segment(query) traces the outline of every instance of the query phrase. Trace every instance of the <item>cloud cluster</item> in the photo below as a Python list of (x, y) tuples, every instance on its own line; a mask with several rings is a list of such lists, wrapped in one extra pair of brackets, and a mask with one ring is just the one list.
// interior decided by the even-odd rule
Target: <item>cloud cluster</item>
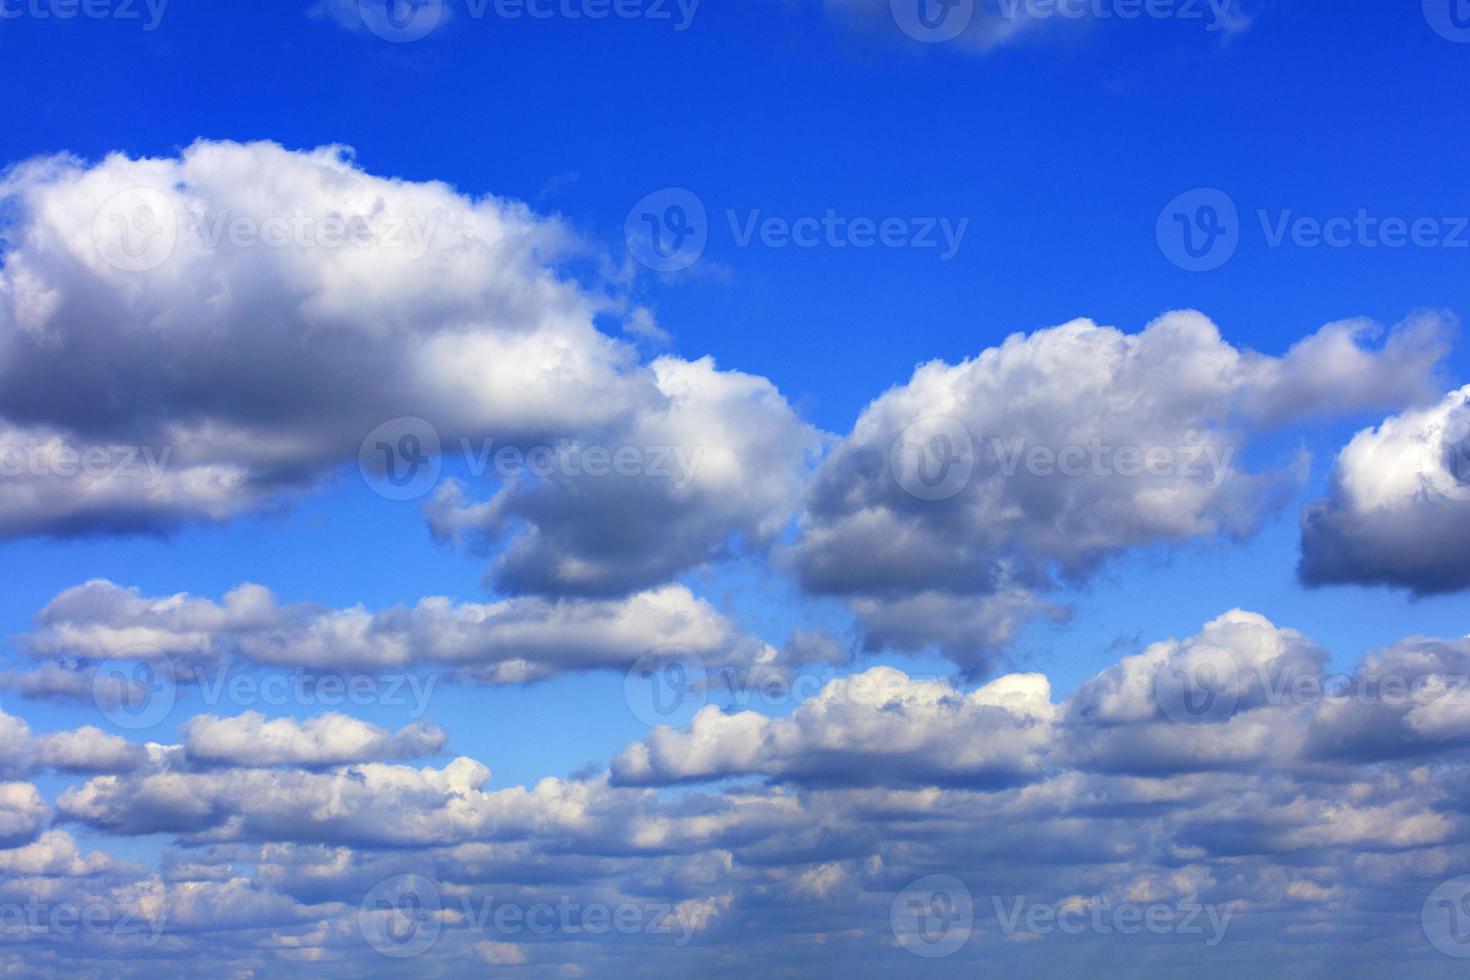
[(1248, 534), (1295, 483), (1295, 467), (1251, 474), (1239, 462), (1255, 435), (1318, 415), (1334, 415), (1420, 401), (1430, 395), (1448, 328), (1434, 316), (1419, 317), (1396, 328), (1375, 348), (1372, 325), (1359, 321), (1330, 324), (1276, 358), (1229, 346), (1213, 323), (1196, 312), (1166, 314), (1134, 336), (1084, 320), (1011, 338), (969, 361), (920, 365), (910, 380), (875, 399), (824, 462), (806, 502), (801, 538), (787, 556), (805, 588), (815, 593), (846, 598), (863, 623), (869, 648), (919, 649), (934, 643), (962, 665), (984, 667), (987, 654), (1033, 617), (1062, 614), (1046, 594), (1062, 583), (1084, 579), (1108, 558), (1131, 548)]
[[(1470, 746), (1470, 697), (1453, 682), (1464, 679), (1470, 656), (1465, 642), (1414, 638), (1365, 658), (1346, 680), (1351, 694), (1326, 682), (1327, 657), (1306, 636), (1237, 610), (1206, 624), (1197, 635), (1150, 644), (1054, 704), (1045, 677), (1013, 674), (969, 690), (883, 667), (833, 681), (786, 719), (708, 709), (681, 731), (663, 729), (623, 750), (605, 776), (495, 788), (483, 763), (459, 757), (437, 768), (380, 763), (317, 766), (354, 749), (326, 749), (332, 732), (284, 725), (255, 752), (238, 742), (263, 722), (204, 720), (183, 750), (152, 752), (145, 768), (96, 777), (62, 792), (54, 819), (122, 837), (170, 835), (176, 848), (156, 873), (102, 855), (83, 856), (64, 830), (47, 830), (50, 810), (31, 786), (0, 785), (1, 863), (16, 882), (0, 891), (106, 902), (158, 926), (157, 945), (132, 949), (138, 967), (201, 958), (264, 975), (285, 974), (303, 962), (361, 970), (398, 963), (416, 976), (473, 960), (494, 970), (515, 965), (632, 974), (654, 948), (683, 969), (715, 969), (737, 946), (745, 960), (819, 970), (822, 964), (862, 962), (890, 971), (916, 963), (889, 909), (911, 882), (938, 873), (952, 876), (974, 901), (975, 923), (969, 937), (943, 964), (959, 974), (983, 962), (1024, 972), (1056, 961), (1118, 968), (1144, 954), (1158, 968), (1227, 976), (1243, 956), (1279, 955), (1285, 963), (1310, 962), (1325, 944), (1350, 943), (1362, 961), (1428, 968), (1437, 954), (1419, 932), (1421, 905), (1439, 882), (1460, 873), (1469, 857), (1464, 750)], [(1100, 911), (1128, 904), (1210, 908), (1224, 932), (1217, 947), (1184, 932), (1133, 939), (1089, 929), (1079, 936), (1042, 936), (1006, 922), (1016, 899)], [(383, 935), (375, 897), (416, 881), (412, 907), (428, 910), (430, 941), (408, 962), (381, 954)], [(121, 970), (113, 934), (84, 937), (66, 955), (92, 957)], [(626, 910), (628, 929), (585, 929), (582, 911), (594, 906)], [(186, 757), (211, 737), (230, 748), (202, 769)], [(1412, 697), (1392, 695), (1398, 676), (1419, 678)], [(530, 908), (544, 909), (544, 931), (524, 926)], [(524, 918), (495, 917), (499, 905)]]

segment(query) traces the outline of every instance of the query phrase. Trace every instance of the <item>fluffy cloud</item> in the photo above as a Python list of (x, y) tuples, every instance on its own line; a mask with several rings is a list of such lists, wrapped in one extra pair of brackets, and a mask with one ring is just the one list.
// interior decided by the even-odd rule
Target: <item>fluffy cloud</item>
[(1401, 586), (1417, 594), (1444, 593), (1470, 587), (1470, 389), (1469, 385), (1447, 395), (1438, 405), (1390, 417), (1377, 427), (1359, 432), (1337, 456), (1327, 498), (1310, 505), (1303, 515), (1301, 577), (1308, 585), (1353, 584)]
[(687, 569), (728, 555), (734, 534), (747, 546), (764, 547), (787, 526), (821, 444), (817, 432), (800, 421), (769, 380), (746, 374), (718, 371), (708, 358), (693, 363), (666, 357), (652, 363), (653, 378), (664, 401), (656, 411), (641, 412), (610, 444), (637, 454), (627, 465), (660, 472), (629, 477), (616, 473), (617, 450), (608, 453), (595, 474), (587, 472), (590, 457), (581, 454), (577, 467), (552, 467), (538, 478), (517, 474), (486, 502), (470, 502), (459, 482), (447, 482), (429, 504), (431, 527), (442, 540), (509, 541), (492, 570), (492, 582), (511, 591), (543, 593), (617, 594), (658, 584)]
[(24, 775), (48, 769), (66, 772), (124, 772), (139, 768), (149, 760), (146, 748), (89, 726), (74, 730), (32, 736), (29, 724), (22, 719), (0, 711), (0, 774)]
[[(683, 586), (667, 586), (623, 599), (546, 599), (522, 596), (491, 603), (457, 603), (439, 596), (375, 612), (362, 608), (332, 609), (310, 604), (281, 604), (264, 588), (248, 584), (232, 590), (219, 601), (185, 595), (151, 598), (101, 579), (59, 593), (37, 616), (37, 628), (23, 643), (33, 656), (95, 662), (114, 657), (141, 659), (170, 658), (176, 665), (222, 663), (237, 658), (250, 663), (330, 671), (450, 667), (486, 684), (526, 683), (574, 670), (625, 670), (650, 651), (667, 648), (691, 651), (709, 665), (773, 662), (777, 651), (738, 632), (732, 623)], [(65, 685), (40, 679), (29, 684), (38, 695), (67, 693)]]
[[(497, 573), (509, 590), (622, 593), (657, 584), (743, 540), (763, 543), (788, 519), (815, 436), (767, 381), (671, 357), (643, 366), (634, 347), (598, 332), (595, 317), (624, 312), (625, 302), (558, 275), (555, 264), (579, 246), (560, 225), (510, 201), (468, 197), (441, 183), (404, 181), (368, 175), (338, 146), (296, 153), (275, 145), (199, 142), (172, 158), (133, 160), (117, 154), (91, 166), (66, 155), (23, 162), (0, 178), (0, 202), (7, 216), (0, 284), (0, 536), (167, 529), (191, 520), (223, 520), (274, 497), (315, 486), (349, 460), (380, 425), (406, 416), (424, 420), (447, 451), (487, 444), (525, 450), (567, 442), (586, 448), (678, 451), (699, 463), (693, 475), (653, 467), (539, 487), (512, 478), (490, 505), (465, 515), (441, 497), (434, 526), (446, 535), (473, 528), (508, 548)], [(591, 523), (588, 511), (620, 516)]]
[(750, 711), (726, 715), (716, 706), (705, 707), (684, 730), (659, 729), (645, 741), (628, 747), (612, 762), (613, 781), (627, 785), (656, 785), (755, 775), (819, 785), (948, 785), (999, 786), (1035, 777), (1052, 737), (1050, 687), (1041, 675), (1010, 675), (965, 695), (943, 682), (914, 680), (893, 668), (876, 668), (831, 683), (787, 719), (771, 719)]
[(236, 717), (194, 716), (185, 723), (184, 753), (191, 762), (207, 765), (252, 767), (284, 765), (326, 766), (357, 762), (408, 759), (439, 753), (448, 739), (442, 730), (424, 723), (414, 723), (395, 733), (347, 716), (331, 713), (301, 723), (286, 717), (268, 721), (258, 712), (247, 712)]
[(868, 646), (917, 649), (934, 643), (966, 667), (984, 666), (987, 651), (1008, 639), (1029, 618), (1064, 614), (1045, 594), (1062, 583), (1084, 579), (1109, 557), (1128, 548), (1250, 533), (1293, 481), (1292, 468), (1252, 475), (1236, 465), (1249, 438), (1263, 430), (1317, 416), (1421, 400), (1432, 388), (1434, 370), (1444, 350), (1445, 326), (1427, 315), (1399, 326), (1377, 349), (1366, 345), (1374, 328), (1360, 321), (1328, 325), (1278, 358), (1240, 350), (1224, 342), (1214, 324), (1196, 312), (1168, 313), (1135, 336), (1083, 320), (1028, 335), (1018, 335), (962, 364), (929, 363), (866, 408), (851, 432), (828, 456), (808, 497), (800, 540), (787, 556), (807, 590), (847, 598), (868, 629)]
[[(1364, 659), (1352, 676), (1362, 698), (1322, 697), (1326, 656), (1305, 637), (1251, 612), (1231, 611), (1190, 637), (1161, 641), (1105, 670), (1057, 704), (1041, 675), (1011, 675), (972, 689), (880, 668), (835, 680), (786, 718), (708, 710), (682, 731), (660, 730), (621, 753), (608, 776), (491, 789), (489, 768), (465, 757), (438, 768), (370, 763), (307, 771), (292, 766), (199, 769), (178, 753), (157, 754), (148, 769), (93, 778), (60, 794), (57, 817), (109, 835), (173, 835), (177, 846), (157, 876), (77, 850), (69, 836), (43, 828), (49, 813), (32, 786), (0, 787), (20, 828), (0, 866), (55, 900), (103, 900), (162, 922), (156, 955), (278, 975), (306, 963), (361, 970), (384, 965), (381, 915), (422, 909), (433, 933), (411, 973), (452, 971), (459, 964), (632, 975), (655, 947), (691, 969), (715, 970), (757, 930), (771, 937), (751, 959), (809, 970), (852, 960), (895, 971), (913, 963), (891, 918), (908, 885), (940, 873), (969, 893), (975, 912), (974, 936), (945, 963), (963, 974), (984, 963), (1032, 973), (1043, 963), (1134, 963), (1145, 951), (1154, 965), (1228, 975), (1241, 956), (1321, 957), (1323, 943), (1350, 943), (1360, 959), (1429, 966), (1419, 918), (1428, 893), (1470, 862), (1465, 706), (1448, 684), (1470, 664), (1463, 643), (1412, 639)], [(1015, 901), (1108, 914), (1129, 904), (1212, 917), (1223, 946), (1206, 945), (1210, 931), (1132, 939), (1091, 929), (1064, 942), (1005, 923)], [(624, 907), (635, 928), (594, 933), (575, 910)], [(1380, 711), (1395, 675), (1427, 676), (1418, 698)], [(84, 948), (103, 965), (123, 954), (91, 935)], [(534, 906), (551, 926), (539, 932), (516, 927)], [(709, 783), (664, 794), (646, 786)], [(656, 915), (668, 929), (642, 928)], [(523, 918), (495, 917), (503, 905)]]

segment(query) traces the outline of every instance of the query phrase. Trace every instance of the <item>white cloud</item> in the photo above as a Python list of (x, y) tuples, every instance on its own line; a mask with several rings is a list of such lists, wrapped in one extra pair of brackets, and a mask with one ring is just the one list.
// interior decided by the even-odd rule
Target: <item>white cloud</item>
[(1337, 457), (1327, 498), (1309, 506), (1302, 517), (1302, 579), (1309, 585), (1343, 584), (1391, 585), (1425, 595), (1470, 588), (1470, 389), (1469, 385), (1445, 396), (1437, 405), (1392, 416), (1375, 428), (1359, 431)]
[(1265, 429), (1297, 423), (1313, 415), (1344, 413), (1424, 398), (1445, 347), (1446, 326), (1433, 317), (1419, 317), (1390, 332), (1380, 348), (1366, 346), (1373, 329), (1364, 322), (1331, 324), (1276, 358), (1229, 346), (1213, 323), (1198, 313), (1176, 311), (1131, 335), (1084, 320), (1008, 340), (957, 366), (935, 361), (918, 367), (911, 379), (874, 400), (823, 464), (807, 502), (800, 539), (788, 556), (803, 584), (813, 592), (846, 598), (869, 630), (868, 645), (911, 650), (934, 644), (965, 667), (985, 667), (987, 654), (1033, 617), (1065, 614), (1046, 594), (1062, 584), (1084, 580), (1112, 555), (1137, 547), (1248, 535), (1296, 482), (1300, 462), (1269, 472), (1250, 474), (1239, 463), (1251, 440)]

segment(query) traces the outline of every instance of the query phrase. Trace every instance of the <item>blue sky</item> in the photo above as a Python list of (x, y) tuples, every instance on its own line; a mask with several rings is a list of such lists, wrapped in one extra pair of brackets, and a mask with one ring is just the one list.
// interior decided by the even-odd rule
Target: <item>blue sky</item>
[[(18, 678), (50, 656), (91, 683), (100, 650), (127, 630), (113, 599), (37, 621), (48, 602), (94, 578), (154, 599), (182, 593), (213, 604), (244, 582), (265, 586), (280, 603), (375, 611), (440, 595), (455, 603), (623, 603), (651, 589), (683, 587), (741, 638), (701, 648), (706, 659), (832, 681), (885, 665), (964, 694), (1013, 671), (1046, 674), (1058, 716), (1080, 709), (1124, 658), (1171, 637), (1234, 647), (1205, 626), (1236, 607), (1261, 614), (1285, 664), (1303, 633), (1332, 671), (1366, 678), (1363, 655), (1417, 636), (1444, 639), (1446, 664), (1465, 653), (1463, 507), (1452, 486), (1442, 507), (1394, 484), (1379, 515), (1351, 502), (1423, 441), (1385, 439), (1377, 456), (1336, 458), (1355, 436), (1394, 418), (1438, 435), (1464, 412), (1448, 395), (1470, 379), (1458, 318), (1470, 310), (1468, 45), (1416, 4), (1339, 7), (1282, 0), (1240, 3), (1228, 30), (1189, 18), (1077, 18), (1028, 19), (1013, 40), (985, 45), (975, 32), (1006, 8), (985, 1), (969, 35), (921, 44), (899, 32), (886, 2), (698, 4), (684, 30), (672, 19), (479, 18), (460, 4), (424, 39), (390, 44), (366, 29), (353, 2), (185, 5), (63, 20), (42, 0), (0, 0), (0, 53), (12, 98), (1, 138), (0, 311), (0, 422), (95, 444), (156, 442), (165, 422), (190, 463), (246, 478), (219, 499), (191, 484), (167, 502), (97, 504), (54, 487), (6, 498), (3, 711), (30, 724), (31, 740), (92, 725), (137, 744), (189, 745), (194, 714), (295, 719), (331, 714), (321, 703), (199, 705), (194, 694), (143, 733), (84, 698), (26, 696)], [(281, 860), (290, 869), (249, 879), (257, 932), (183, 940), (167, 957), (207, 956), (266, 977), (298, 963), (272, 944), (313, 922), (356, 924), (324, 906), (300, 866), (259, 849), (339, 844), (367, 869), (438, 868), (464, 840), (438, 834), (415, 866), (369, 834), (195, 828), (61, 798), (92, 778), (326, 778), (357, 765), (444, 767), (461, 757), (485, 763), (496, 791), (593, 769), (568, 785), (657, 787), (649, 807), (722, 807), (742, 792), (901, 792), (856, 748), (832, 769), (879, 772), (861, 788), (806, 762), (703, 771), (687, 760), (644, 771), (612, 760), (652, 734), (624, 699), (626, 656), (568, 644), (532, 684), (456, 676), (430, 657), (413, 669), (437, 680), (426, 716), (445, 736), (431, 751), (283, 762), (151, 761), (127, 769), (17, 761), (44, 801), (40, 823), (144, 867), (231, 847), (201, 863), (242, 872)], [(461, 266), (376, 267), (349, 287), (323, 264), (319, 301), (290, 311), (299, 269), (220, 251), (129, 277), (61, 255), (69, 207), (91, 222), (89, 178), (267, 216), (271, 199), (349, 210), (356, 181), (384, 199), (434, 181), (438, 213), (511, 233), (478, 259), (484, 291)], [(358, 469), (356, 441), (374, 424), (407, 415), (431, 417), (445, 441), (652, 440), (675, 430), (736, 460), (693, 504), (674, 491), (581, 486), (507, 492), (509, 525), (473, 509), (385, 499)], [(1221, 489), (1184, 480), (1122, 504), (1117, 476), (1037, 513), (1028, 496), (978, 481), (927, 511), (864, 462), (881, 458), (918, 406), (999, 437), (1084, 430), (1231, 447), (1237, 469)], [(1291, 853), (1181, 840), (1170, 871), (1222, 883), (1239, 852), (1264, 879), (1294, 862), (1312, 864), (1344, 931), (1290, 957), (1300, 975), (1320, 975), (1366, 934), (1386, 959), (1423, 900), (1351, 880), (1363, 862), (1416, 859), (1424, 891), (1464, 871), (1463, 789), (1432, 800), (1374, 783), (1380, 814), (1411, 823), (1417, 806), (1456, 825), (1441, 837)], [(746, 964), (738, 937), (782, 922), (797, 936), (863, 936), (792, 953), (791, 971), (861, 964), (869, 937), (898, 965), (956, 970), (995, 954), (978, 939), (950, 958), (906, 960), (886, 925), (867, 922), (877, 885), (818, 924), (770, 897), (781, 887), (732, 874), (701, 961), (716, 973)], [(542, 404), (528, 367), (526, 405), (465, 421), (456, 363), (506, 381), (465, 338), (491, 321), (509, 337), (552, 335), (578, 359)], [(1179, 777), (1290, 771), (1306, 800), (1365, 775), (1377, 758), (1334, 759), (1335, 776), (1302, 775), (1330, 720), (1305, 720), (1301, 757), (1189, 768), (1130, 741), (1110, 764), (1059, 755), (1036, 770)], [(630, 208), (669, 187), (693, 193), (708, 243), (687, 270), (642, 268), (624, 242)], [(742, 224), (826, 216), (956, 231), (955, 248), (741, 244)], [(1209, 272), (1179, 268), (1166, 205), (1215, 188), (1235, 207), (1236, 250)], [(310, 655), (296, 607), (272, 621), (278, 659), (233, 646), (239, 637), (153, 609), (176, 663), (207, 646), (262, 676)], [(1429, 228), (1437, 243), (1390, 247), (1356, 232), (1343, 247), (1271, 240), (1280, 224), (1362, 215)], [(728, 842), (698, 852), (845, 881), (872, 855), (823, 851), (796, 832), (757, 855)], [(491, 970), (555, 964), (612, 973), (670, 969), (640, 953), (475, 946)], [(6, 965), (106, 975), (113, 952), (49, 938), (0, 946)], [(935, 778), (954, 815), (1037, 773), (987, 764)], [(918, 378), (919, 364), (960, 365), (1022, 333), (1026, 366)], [(1242, 925), (1246, 945), (1199, 970), (1227, 976), (1280, 953), (1270, 925)], [(981, 903), (981, 881), (1016, 881), (952, 841), (929, 841)], [(634, 848), (594, 879), (649, 896), (675, 872), (636, 865)], [(445, 296), (433, 357), (384, 328), (338, 348), (335, 330), (382, 322), (410, 334), (438, 313)], [(1023, 886), (1058, 899), (1113, 887), (1092, 867)], [(1111, 356), (1101, 326), (1143, 339), (1103, 382), (1067, 378)], [(391, 733), (422, 719), (399, 703), (334, 709)], [(1329, 323), (1363, 321), (1344, 350), (1287, 355)], [(393, 967), (333, 935), (310, 961)], [(943, 755), (991, 723), (958, 715), (929, 747)], [(461, 975), (444, 940), (409, 964), (426, 975)], [(1397, 763), (1455, 767), (1458, 735)], [(1055, 945), (1014, 962), (1032, 971), (1090, 955)], [(495, 493), (449, 452), (445, 468), (480, 503)], [(895, 881), (946, 865), (883, 851)], [(369, 406), (345, 422), (313, 401), (312, 370), (335, 403)], [(829, 659), (801, 663), (792, 630), (830, 641)], [(687, 376), (700, 415), (659, 415)], [(1426, 976), (1455, 965), (1421, 940), (1410, 959)], [(421, 279), (395, 297), (367, 293), (407, 268)], [(330, 898), (356, 910), (366, 869)], [(167, 338), (166, 330), (216, 330), (215, 344)], [(1239, 356), (1228, 391), (1203, 376)], [(309, 156), (322, 146), (351, 147), (350, 164)], [(788, 699), (757, 710), (780, 719), (807, 709)], [(1251, 716), (1242, 725), (1292, 731), (1293, 722)], [(1253, 742), (1227, 725), (1213, 749)], [(372, 375), (378, 351), (403, 371)], [(554, 832), (546, 854), (579, 852)], [(358, 652), (327, 644), (346, 670)], [(1164, 942), (1155, 969), (1179, 966)], [(1303, 544), (1303, 512), (1322, 517)], [(597, 565), (594, 585), (565, 577)], [(1043, 333), (1083, 318), (1080, 334)]]

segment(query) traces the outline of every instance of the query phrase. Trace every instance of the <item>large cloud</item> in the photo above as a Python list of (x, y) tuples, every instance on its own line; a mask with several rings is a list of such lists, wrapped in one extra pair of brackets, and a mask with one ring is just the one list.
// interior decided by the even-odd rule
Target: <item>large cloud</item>
[(1135, 336), (1082, 320), (1007, 341), (955, 366), (933, 361), (867, 406), (851, 432), (827, 457), (807, 501), (801, 538), (788, 557), (810, 591), (847, 598), (867, 628), (869, 646), (915, 649), (934, 643), (964, 666), (983, 666), (987, 651), (1008, 639), (1027, 619), (1063, 612), (1045, 597), (1059, 582), (1082, 580), (1110, 556), (1133, 547), (1249, 533), (1292, 482), (1292, 467), (1252, 475), (1238, 465), (1249, 440), (1263, 430), (1323, 416), (1427, 398), (1445, 342), (1445, 326), (1434, 317), (1420, 317), (1392, 331), (1379, 349), (1367, 346), (1373, 326), (1357, 321), (1329, 325), (1276, 358), (1234, 348), (1197, 312), (1168, 313)]
[(1327, 498), (1309, 506), (1303, 516), (1301, 578), (1309, 585), (1345, 584), (1390, 585), (1427, 595), (1470, 588), (1470, 389), (1469, 385), (1447, 395), (1438, 405), (1390, 417), (1377, 427), (1359, 432), (1337, 457)]
[(199, 142), (174, 158), (130, 159), (117, 154), (93, 165), (65, 156), (26, 161), (0, 178), (0, 203), (5, 215), (0, 295), (0, 536), (167, 529), (189, 520), (224, 520), (281, 493), (312, 487), (358, 453), (369, 433), (403, 416), (422, 419), (446, 450), (555, 446), (564, 441), (601, 451), (678, 452), (699, 463), (692, 474), (653, 465), (540, 489), (513, 479), (483, 521), (457, 515), (442, 500), (436, 527), (472, 526), (511, 542), (500, 576), (514, 590), (625, 592), (661, 582), (727, 548), (733, 536), (759, 545), (789, 517), (815, 436), (766, 381), (672, 358), (645, 367), (633, 346), (598, 332), (597, 316), (628, 312), (624, 300), (580, 285), (554, 268), (577, 245), (559, 224), (506, 200), (468, 197), (441, 183), (386, 179), (365, 173), (341, 147), (294, 153), (276, 145)]

